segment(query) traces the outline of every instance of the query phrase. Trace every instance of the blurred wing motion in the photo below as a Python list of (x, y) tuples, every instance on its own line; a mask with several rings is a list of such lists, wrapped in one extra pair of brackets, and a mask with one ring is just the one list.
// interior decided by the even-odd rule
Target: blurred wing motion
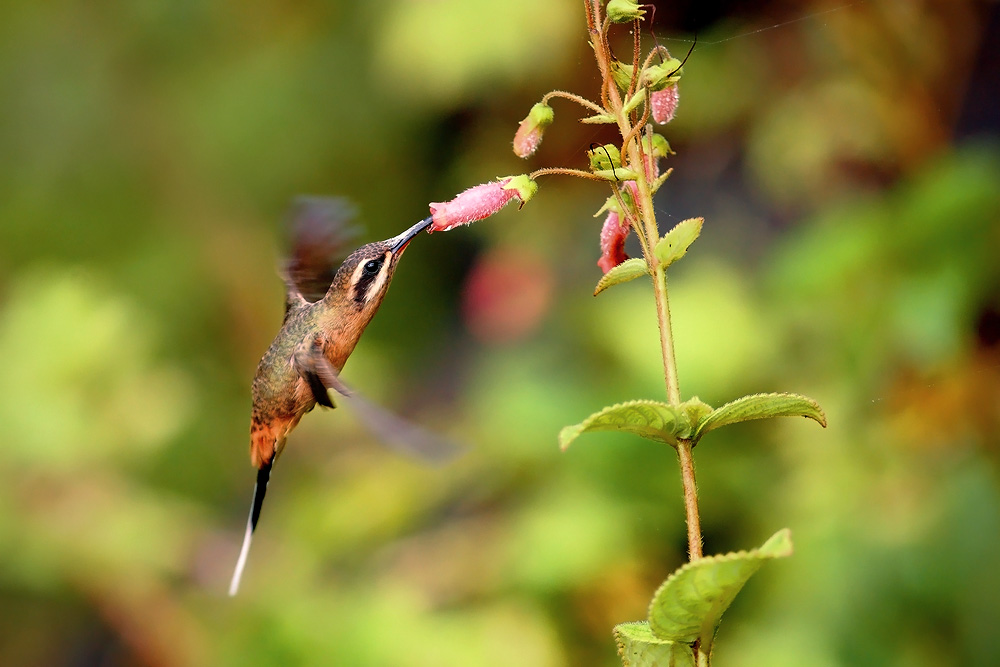
[(318, 404), (330, 404), (330, 398), (326, 390), (331, 389), (341, 395), (370, 432), (383, 444), (397, 451), (431, 462), (444, 462), (455, 456), (461, 449), (457, 444), (434, 434), (365, 398), (343, 383), (335, 369), (326, 358), (318, 346), (312, 344), (307, 354), (296, 355), (296, 368), (309, 383)]
[(291, 232), (291, 253), (284, 269), (287, 280), (307, 302), (314, 302), (323, 298), (331, 284), (339, 266), (353, 248), (353, 244), (360, 235), (360, 227), (352, 223), (356, 214), (353, 205), (347, 199), (302, 196), (295, 199), (289, 214), (288, 227)]

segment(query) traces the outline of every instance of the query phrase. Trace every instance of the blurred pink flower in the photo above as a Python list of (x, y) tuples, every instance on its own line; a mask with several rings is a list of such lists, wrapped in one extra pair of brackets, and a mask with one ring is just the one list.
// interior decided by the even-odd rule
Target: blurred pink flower
[(493, 249), (478, 258), (468, 275), (462, 294), (462, 312), (465, 323), (472, 335), (485, 343), (502, 344), (524, 339), (537, 330), (551, 306), (554, 290), (555, 274), (552, 262), (524, 247), (505, 246)]
[(675, 111), (678, 103), (678, 86), (674, 83), (661, 90), (651, 93), (650, 98), (653, 118), (657, 123), (662, 124), (670, 122), (674, 116)]

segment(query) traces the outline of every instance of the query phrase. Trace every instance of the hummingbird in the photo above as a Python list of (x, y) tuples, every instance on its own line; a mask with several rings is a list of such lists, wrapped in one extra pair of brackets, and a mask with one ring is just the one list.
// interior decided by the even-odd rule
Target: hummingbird
[(330, 389), (343, 397), (357, 415), (382, 442), (429, 459), (441, 459), (455, 451), (454, 446), (358, 395), (338, 378), (364, 330), (379, 309), (401, 257), (411, 240), (432, 224), (432, 217), (421, 220), (397, 236), (362, 246), (347, 256), (335, 271), (336, 257), (351, 240), (355, 230), (348, 223), (353, 214), (351, 206), (342, 199), (298, 198), (292, 210), (293, 243), (291, 256), (281, 272), (286, 288), (285, 316), (280, 330), (258, 364), (252, 384), (252, 404), (250, 434), (250, 458), (257, 474), (244, 540), (228, 593), (236, 595), (275, 460), (282, 452), (289, 435), (305, 414), (318, 405), (334, 409)]

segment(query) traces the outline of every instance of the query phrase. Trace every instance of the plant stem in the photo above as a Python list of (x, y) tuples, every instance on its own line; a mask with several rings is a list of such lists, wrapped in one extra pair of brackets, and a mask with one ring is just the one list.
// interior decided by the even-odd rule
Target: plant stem
[(572, 101), (582, 106), (599, 114), (606, 113), (604, 109), (598, 105), (578, 95), (566, 91), (554, 90), (546, 94), (541, 101), (546, 104), (551, 98), (556, 97)]
[[(665, 269), (656, 258), (654, 248), (659, 239), (658, 228), (652, 203), (652, 197), (644, 166), (638, 170), (636, 181), (639, 213), (642, 219), (647, 241), (644, 251), (648, 265), (656, 267), (653, 276), (653, 283), (667, 396), (671, 405), (679, 405), (681, 401), (673, 340)], [(695, 473), (690, 441), (679, 440), (677, 450), (681, 472), (688, 538), (689, 560), (694, 561), (702, 558), (702, 542)], [(629, 164), (645, 165), (645, 157), (643, 153), (641, 142), (637, 141), (625, 146), (629, 155)]]
[[(654, 267), (653, 283), (667, 396), (671, 405), (679, 405), (681, 401), (672, 334), (665, 268), (660, 265), (655, 255), (654, 248), (660, 237), (645, 167), (646, 161), (641, 141), (625, 141), (621, 149), (628, 153), (628, 163), (636, 173), (635, 181), (638, 196), (636, 202), (644, 233), (643, 251), (648, 266)], [(587, 5), (588, 23), (597, 63), (602, 76), (602, 101), (609, 110), (613, 111), (623, 138), (630, 139), (636, 132), (623, 108), (623, 103), (610, 74), (611, 55), (608, 49), (604, 29), (597, 30), (596, 26), (600, 20), (600, 3), (596, 0), (588, 0)], [(682, 479), (688, 538), (689, 559), (693, 561), (702, 558), (702, 542), (695, 473), (690, 441), (680, 440), (677, 449)], [(644, 126), (648, 115), (648, 109), (638, 125)]]
[(701, 533), (696, 482), (691, 441), (679, 439), (677, 449), (681, 472), (684, 496), (688, 542), (689, 561), (694, 561), (702, 558), (702, 537)]
[[(654, 275), (654, 292), (661, 343), (661, 352), (663, 363), (666, 388), (669, 401), (671, 405), (678, 405), (681, 401), (672, 334), (671, 322), (665, 270), (657, 261), (654, 253), (650, 247), (650, 255), (656, 267)], [(653, 234), (646, 233), (651, 245), (655, 244), (659, 238), (654, 226)]]
[(606, 182), (608, 180), (591, 172), (575, 169), (556, 167), (539, 168), (529, 174), (530, 179), (535, 179), (540, 176), (547, 175), (558, 175), (573, 176), (591, 180)]
[[(683, 439), (678, 441), (677, 450), (682, 479), (687, 531), (689, 560), (694, 561), (702, 558), (702, 540), (696, 481), (691, 442)], [(679, 385), (672, 336), (665, 270), (658, 264), (654, 276), (654, 293), (656, 297), (657, 312), (660, 331), (665, 378), (669, 400), (672, 405), (680, 404)], [(654, 262), (656, 254), (650, 253)]]

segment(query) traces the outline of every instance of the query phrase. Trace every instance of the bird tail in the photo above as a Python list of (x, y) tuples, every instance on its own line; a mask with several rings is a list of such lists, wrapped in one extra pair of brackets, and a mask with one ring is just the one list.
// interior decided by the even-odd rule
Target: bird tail
[(229, 596), (235, 596), (238, 591), (243, 571), (245, 567), (252, 539), (260, 514), (267, 488), (274, 457), (258, 469), (257, 477), (254, 490), (252, 503), (241, 550), (233, 575), (229, 589)]

